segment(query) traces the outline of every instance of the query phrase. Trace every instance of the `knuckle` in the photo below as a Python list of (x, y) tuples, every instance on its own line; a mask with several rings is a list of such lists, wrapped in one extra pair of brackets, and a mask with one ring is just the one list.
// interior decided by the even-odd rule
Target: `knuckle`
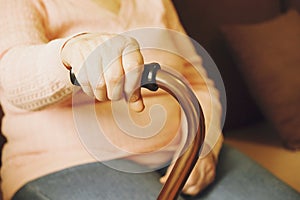
[(139, 46), (139, 45), (138, 41), (134, 38), (129, 36), (123, 36), (126, 42), (132, 45), (134, 45)]
[(216, 169), (216, 168), (215, 164), (211, 163), (210, 163), (206, 165), (206, 171), (215, 171)]
[(114, 76), (110, 78), (108, 82), (109, 84), (109, 85), (113, 86), (119, 84), (121, 80), (121, 77), (117, 76)]
[(127, 36), (123, 36), (124, 45), (125, 49), (124, 50), (126, 53), (132, 51), (141, 49), (140, 48), (138, 41), (135, 38)]
[(131, 58), (127, 58), (127, 56), (124, 57), (124, 65), (123, 67), (128, 71), (137, 70), (137, 72), (138, 72), (142, 71), (142, 67), (140, 67), (144, 62), (143, 58), (140, 54), (136, 52), (136, 53), (133, 54)]
[(210, 177), (212, 181), (215, 180), (216, 176), (216, 170), (211, 170), (210, 175)]

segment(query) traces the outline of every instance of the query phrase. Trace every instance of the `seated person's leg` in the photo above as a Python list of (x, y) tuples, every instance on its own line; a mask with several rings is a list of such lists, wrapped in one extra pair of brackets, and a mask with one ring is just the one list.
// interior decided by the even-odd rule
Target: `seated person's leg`
[(90, 200), (97, 200), (101, 199), (110, 200), (155, 200), (160, 191), (162, 186), (159, 182), (160, 175), (156, 172), (140, 173), (128, 173), (119, 171), (111, 168), (101, 163), (93, 163), (91, 164), (83, 165), (71, 168), (55, 173), (54, 173), (31, 182), (17, 192), (13, 200), (67, 200), (81, 200), (85, 199)]
[(275, 200), (296, 200), (300, 199), (300, 194), (278, 179), (265, 169), (257, 164), (249, 158), (228, 145), (224, 145), (220, 154), (219, 163), (217, 167), (217, 176), (215, 181), (213, 184), (197, 197), (186, 197), (186, 199), (201, 200), (199, 199), (212, 200)]
[[(51, 199), (55, 200), (66, 199), (75, 200), (88, 199), (92, 200), (101, 199), (123, 199), (135, 199), (152, 200), (156, 198), (160, 191), (162, 186), (159, 182), (160, 174), (155, 172), (143, 173), (127, 173), (118, 171), (100, 163), (93, 163), (64, 170), (60, 172), (54, 173), (31, 182), (25, 186), (15, 195), (14, 200), (29, 200), (33, 199), (38, 200)], [(245, 199), (262, 200), (299, 200), (300, 194), (285, 184), (275, 177), (269, 172), (241, 153), (225, 144), (220, 154), (219, 163), (217, 167), (217, 176), (215, 182), (208, 188), (199, 195), (195, 197), (188, 197), (183, 195), (179, 198), (198, 200), (202, 199), (209, 200), (241, 200)]]

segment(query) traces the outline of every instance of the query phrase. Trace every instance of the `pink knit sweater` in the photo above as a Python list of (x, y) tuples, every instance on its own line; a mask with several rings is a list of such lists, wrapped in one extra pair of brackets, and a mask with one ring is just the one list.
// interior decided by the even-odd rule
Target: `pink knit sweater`
[[(5, 114), (2, 125), (2, 131), (8, 141), (3, 150), (3, 165), (1, 169), (2, 185), (4, 199), (10, 199), (17, 190), (29, 181), (50, 173), (72, 166), (96, 161), (86, 148), (78, 136), (78, 130), (73, 115), (71, 103), (74, 86), (70, 84), (68, 72), (61, 63), (59, 55), (60, 49), (68, 37), (81, 32), (93, 32), (118, 33), (142, 27), (156, 27), (173, 29), (178, 31), (184, 32), (173, 7), (169, 0), (122, 0), (120, 10), (118, 14), (103, 8), (93, 0), (0, 0), (0, 100)], [(157, 103), (163, 104), (167, 112), (167, 119), (163, 132), (167, 133), (162, 137), (154, 137), (142, 143), (121, 133), (113, 119), (110, 102), (78, 105), (80, 109), (95, 107), (96, 113), (103, 125), (102, 129), (110, 133), (99, 140), (99, 148), (102, 153), (98, 160), (106, 160), (123, 157), (128, 157), (143, 163), (141, 158), (129, 152), (151, 152), (167, 145), (164, 151), (153, 155), (144, 163), (169, 160), (180, 143), (178, 139), (185, 137), (181, 136), (174, 137), (180, 130), (180, 110), (176, 102), (163, 92), (158, 95), (145, 93), (146, 106)], [(221, 133), (220, 124), (221, 109), (219, 104), (217, 92), (214, 88), (213, 83), (206, 76), (204, 69), (201, 70), (202, 80), (195, 77), (191, 71), (191, 67), (186, 66), (180, 70), (192, 84), (200, 101), (203, 106), (207, 123), (208, 136), (205, 142), (210, 146), (214, 146), (216, 142), (216, 137)], [(158, 54), (148, 53), (142, 50), (146, 62), (156, 61), (170, 65), (178, 65), (177, 61), (170, 61)], [(221, 145), (221, 138), (218, 144), (214, 149), (216, 155)], [(211, 89), (211, 94), (206, 93), (207, 88)], [(143, 116), (136, 116), (137, 119), (144, 119)], [(196, 60), (201, 61), (194, 52)]]

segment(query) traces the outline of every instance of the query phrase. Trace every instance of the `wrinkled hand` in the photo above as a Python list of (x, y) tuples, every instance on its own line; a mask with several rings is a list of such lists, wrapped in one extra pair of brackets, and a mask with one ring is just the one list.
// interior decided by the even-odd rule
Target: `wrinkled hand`
[(62, 63), (76, 75), (78, 81), (81, 86), (83, 91), (90, 96), (95, 97), (98, 101), (113, 100), (118, 100), (125, 96), (129, 102), (129, 106), (136, 111), (142, 111), (144, 108), (143, 100), (141, 96), (140, 83), (144, 61), (139, 49), (139, 45), (137, 41), (131, 37), (111, 34), (85, 33), (76, 36), (68, 40), (63, 46), (61, 52), (61, 57)]
[[(216, 173), (216, 160), (212, 152), (211, 151), (208, 155), (202, 158), (198, 159), (198, 160), (191, 173), (184, 187), (183, 188), (182, 192), (188, 195), (196, 195), (204, 189), (210, 184), (214, 181)], [(174, 165), (170, 165), (168, 169), (166, 174), (160, 179), (160, 181), (163, 185), (165, 183)]]

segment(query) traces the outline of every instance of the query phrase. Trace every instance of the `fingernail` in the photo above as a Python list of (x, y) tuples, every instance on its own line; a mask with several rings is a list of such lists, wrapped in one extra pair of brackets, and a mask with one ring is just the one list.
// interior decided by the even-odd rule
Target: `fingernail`
[(129, 102), (135, 102), (139, 100), (140, 96), (141, 95), (133, 94), (130, 96)]
[(133, 102), (130, 101), (129, 104), (130, 109), (131, 109), (137, 112), (141, 112), (143, 111), (145, 107), (142, 100), (141, 99)]

